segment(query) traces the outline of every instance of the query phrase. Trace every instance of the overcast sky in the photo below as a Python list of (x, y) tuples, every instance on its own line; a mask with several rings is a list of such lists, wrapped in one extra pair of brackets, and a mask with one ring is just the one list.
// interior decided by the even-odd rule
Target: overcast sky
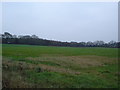
[(53, 40), (66, 41), (75, 41), (79, 42), (84, 41), (91, 41), (102, 40), (106, 42), (113, 40), (117, 41), (118, 39), (118, 3), (116, 2), (102, 2), (104, 3), (96, 2), (73, 2), (69, 2), (59, 3), (61, 2), (56, 3), (50, 2), (52, 3), (39, 3), (27, 2), (11, 3), (9, 2), (1, 4), (3, 5), (2, 9), (3, 11), (2, 16), (3, 14), (3, 22), (2, 33), (5, 32), (10, 32), (11, 34), (22, 35), (31, 35), (35, 34), (41, 38)]

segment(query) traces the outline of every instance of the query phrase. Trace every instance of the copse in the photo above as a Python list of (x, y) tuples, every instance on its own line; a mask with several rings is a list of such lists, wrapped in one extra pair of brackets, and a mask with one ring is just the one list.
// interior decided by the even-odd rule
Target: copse
[(35, 35), (22, 35), (16, 36), (18, 35), (13, 35), (7, 32), (4, 32), (4, 34), (0, 34), (0, 40), (2, 40), (2, 42), (0, 42), (0, 43), (7, 44), (21, 44), (34, 45), (49, 46), (57, 46), (72, 47), (104, 47), (119, 48), (120, 46), (120, 42), (111, 41), (107, 43), (103, 42), (105, 41), (100, 41), (90, 42), (92, 41), (84, 42), (65, 42), (50, 40), (42, 39)]

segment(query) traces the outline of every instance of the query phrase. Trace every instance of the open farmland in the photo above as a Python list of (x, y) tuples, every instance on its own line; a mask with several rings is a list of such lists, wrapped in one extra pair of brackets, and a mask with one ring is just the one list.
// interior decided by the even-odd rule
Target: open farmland
[(3, 74), (3, 87), (6, 88), (6, 87), (11, 88), (117, 88), (118, 86), (118, 74), (119, 76), (118, 67), (118, 49), (116, 48), (88, 48), (83, 48), (63, 47), (52, 47), (42, 46), (22, 45), (12, 45), (3, 44), (2, 47), (2, 56), (3, 56), (2, 60), (3, 66), (2, 64)]

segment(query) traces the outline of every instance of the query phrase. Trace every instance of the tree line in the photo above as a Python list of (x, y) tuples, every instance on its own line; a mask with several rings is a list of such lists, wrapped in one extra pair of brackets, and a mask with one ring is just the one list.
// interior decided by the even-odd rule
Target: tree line
[(50, 40), (42, 39), (35, 35), (30, 35), (32, 36), (28, 35), (22, 35), (16, 36), (18, 35), (13, 35), (7, 32), (4, 32), (4, 34), (0, 34), (0, 38), (2, 42), (0, 43), (7, 44), (19, 44), (34, 45), (49, 46), (57, 46), (72, 47), (104, 47), (119, 48), (120, 46), (120, 42), (111, 41), (107, 43), (106, 43), (103, 41), (98, 41), (90, 42), (92, 41), (84, 42), (65, 42)]

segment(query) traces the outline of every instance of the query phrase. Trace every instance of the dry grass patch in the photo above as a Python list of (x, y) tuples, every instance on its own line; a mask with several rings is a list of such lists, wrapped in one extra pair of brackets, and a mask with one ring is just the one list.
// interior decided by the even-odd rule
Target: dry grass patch
[(29, 57), (25, 59), (33, 60), (37, 62), (38, 61), (50, 61), (60, 65), (60, 66), (67, 67), (65, 66), (69, 67), (76, 66), (76, 67), (85, 68), (89, 67), (102, 66), (108, 64), (113, 64), (117, 63), (117, 60), (119, 59), (115, 58), (111, 58), (99, 56), (50, 56), (46, 55), (48, 56), (35, 57), (37, 58)]
[(42, 64), (39, 64), (39, 65), (43, 70), (51, 72), (57, 72), (69, 74), (74, 74), (79, 75), (81, 73), (76, 71), (75, 71), (68, 68), (63, 68), (51, 66), (46, 65)]
[(33, 70), (37, 72), (42, 72), (46, 71), (51, 72), (57, 72), (69, 74), (79, 74), (81, 73), (76, 71), (69, 69), (71, 68), (65, 68), (52, 66), (41, 64), (36, 64), (38, 65), (33, 64), (20, 61), (18, 62), (19, 61), (14, 61), (7, 59), (4, 60), (3, 58), (3, 69), (6, 70), (13, 71), (22, 72), (20, 73), (24, 74), (25, 70)]
[(21, 76), (21, 74), (17, 72), (11, 71), (13, 72), (7, 71), (3, 71), (2, 83), (2, 87), (5, 88), (31, 88), (35, 85), (34, 84), (26, 81), (25, 77)]

